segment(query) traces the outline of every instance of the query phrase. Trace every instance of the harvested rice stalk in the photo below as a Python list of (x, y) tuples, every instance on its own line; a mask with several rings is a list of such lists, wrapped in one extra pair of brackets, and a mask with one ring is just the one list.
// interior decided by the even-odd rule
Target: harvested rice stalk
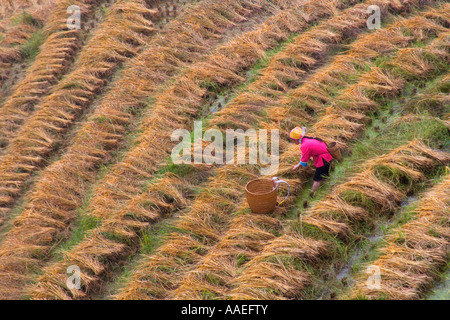
[[(55, 0), (46, 0), (41, 3), (33, 3), (28, 7), (22, 8), (22, 12), (17, 12), (0, 22), (0, 31), (4, 23), (5, 29), (3, 33), (0, 37), (0, 86), (8, 79), (12, 78), (8, 86), (13, 86), (15, 73), (12, 67), (23, 61), (28, 52), (21, 52), (27, 46), (24, 46), (30, 38), (39, 34), (43, 26), (47, 24), (52, 11), (50, 10), (55, 4)], [(3, 95), (8, 94), (8, 90), (3, 89)]]
[[(224, 109), (218, 112), (211, 123), (225, 129), (231, 126), (242, 129), (249, 129), (252, 123), (261, 120), (260, 111), (269, 108), (275, 108), (278, 104), (275, 98), (282, 95), (301, 84), (306, 73), (321, 62), (334, 43), (340, 41), (349, 25), (358, 30), (364, 26), (367, 17), (366, 6), (362, 4), (345, 10), (299, 36), (282, 51), (274, 56), (269, 66), (263, 70), (262, 74), (249, 88), (249, 92), (235, 100)], [(338, 25), (343, 20), (347, 21), (347, 25)], [(303, 113), (303, 117), (310, 119), (307, 113)]]
[(181, 284), (174, 292), (169, 295), (176, 299), (200, 299), (205, 298), (204, 292), (208, 292), (208, 296), (213, 295), (217, 298), (225, 298), (229, 289), (227, 284), (237, 276), (237, 272), (241, 264), (259, 252), (266, 243), (275, 237), (274, 232), (277, 232), (281, 227), (281, 222), (277, 219), (263, 215), (246, 214), (240, 215), (233, 219), (230, 229), (226, 232), (223, 238), (212, 248), (209, 251), (196, 268), (189, 272), (184, 276)]
[[(49, 154), (73, 122), (90, 103), (100, 88), (106, 84), (105, 80), (119, 63), (125, 61), (131, 56), (137, 54), (152, 31), (150, 16), (155, 13), (147, 8), (143, 0), (122, 0), (115, 3), (111, 8), (106, 18), (91, 40), (83, 49), (73, 71), (62, 80), (54, 89), (51, 95), (47, 96), (37, 107), (38, 111), (30, 118), (9, 146), (0, 166), (0, 185), (6, 187), (12, 184), (19, 186), (23, 185), (29, 177), (41, 164), (45, 156)], [(0, 115), (6, 115), (0, 121), (5, 120), (4, 125), (0, 125), (1, 130), (6, 130), (2, 136), (6, 139), (14, 134), (22, 122), (19, 118), (28, 116), (12, 104), (10, 108), (6, 106), (1, 109)], [(74, 49), (58, 46), (57, 50), (62, 58)], [(8, 111), (22, 114), (16, 120), (11, 121)], [(59, 43), (65, 39), (57, 32), (53, 32), (49, 39), (54, 35)], [(28, 173), (28, 177), (22, 174), (12, 177), (19, 166), (23, 173)], [(48, 77), (41, 78), (42, 74), (30, 72), (29, 76), (36, 76), (47, 81)], [(99, 48), (105, 47), (105, 40), (108, 44), (109, 50), (99, 53)], [(123, 15), (122, 11), (133, 6), (131, 13)], [(122, 28), (111, 28), (118, 23), (126, 25)], [(10, 205), (12, 201), (0, 203), (4, 207)], [(18, 197), (12, 192), (8, 192), (11, 198)], [(42, 54), (51, 54), (50, 50), (44, 50)], [(72, 35), (71, 44), (76, 40)], [(36, 63), (41, 64), (38, 56)], [(32, 102), (38, 102), (33, 97)], [(67, 24), (63, 23), (65, 29)]]
[(58, 81), (60, 76), (66, 72), (78, 50), (81, 44), (82, 30), (76, 29), (68, 30), (66, 20), (61, 18), (67, 16), (67, 8), (71, 5), (76, 5), (80, 7), (82, 14), (89, 15), (94, 11), (95, 7), (92, 0), (69, 1), (59, 1), (52, 11), (44, 28), (45, 35), (47, 37), (33, 63), (27, 70), (25, 78), (18, 83), (14, 89), (11, 96), (8, 98), (0, 109), (0, 150), (1, 152), (15, 135), (22, 124), (34, 111), (36, 106), (41, 100)]
[[(204, 191), (199, 194), (194, 201), (190, 210), (185, 214), (175, 223), (175, 227), (183, 232), (189, 234), (192, 239), (199, 239), (208, 249), (219, 241), (221, 237), (222, 229), (227, 228), (230, 218), (230, 213), (242, 206), (241, 191), (240, 191), (243, 181), (248, 181), (256, 176), (256, 168), (251, 172), (237, 166), (228, 166), (217, 170), (217, 175), (211, 178), (206, 185)], [(199, 259), (190, 257), (190, 252), (185, 259), (178, 259), (174, 256), (171, 257), (178, 266), (173, 272), (177, 273), (177, 278), (173, 277), (167, 285), (166, 289), (174, 290), (181, 284), (182, 276), (200, 261)], [(143, 281), (142, 277), (138, 274), (130, 282), (126, 287), (120, 291), (116, 298), (121, 299), (133, 298), (136, 293), (135, 287)], [(142, 290), (139, 296), (142, 297), (143, 291), (147, 294), (146, 299), (166, 298), (169, 292), (161, 293), (162, 289), (157, 287), (160, 285), (153, 283), (145, 285), (150, 286), (151, 290)], [(151, 257), (151, 261), (156, 264), (155, 269), (162, 253), (159, 249), (156, 254)], [(172, 241), (170, 237), (163, 247), (169, 246)], [(146, 264), (149, 259), (144, 259), (143, 263)], [(206, 250), (202, 253), (204, 255), (210, 250)]]
[[(327, 116), (314, 124), (311, 130), (315, 136), (319, 136), (326, 141), (336, 141), (342, 149), (348, 149), (348, 142), (354, 140), (364, 126), (364, 122), (359, 123), (359, 116), (375, 108), (377, 104), (373, 99), (389, 95), (398, 95), (405, 85), (405, 81), (401, 77), (395, 76), (384, 70), (386, 68), (372, 68), (370, 72), (363, 76), (359, 82), (346, 89), (340, 96), (336, 98), (334, 104), (327, 109)], [(429, 59), (433, 61), (437, 59), (448, 59), (448, 53), (439, 48), (447, 42), (448, 32), (445, 32), (427, 46), (415, 52), (414, 58), (409, 57), (416, 60)], [(397, 67), (402, 70), (412, 70), (409, 64), (413, 62), (410, 60), (400, 63), (396, 63)], [(399, 57), (403, 56), (403, 52), (410, 52), (409, 48), (399, 49)], [(423, 76), (425, 71), (417, 69), (414, 74)], [(352, 112), (356, 112), (357, 117), (353, 117), (349, 116)], [(435, 68), (431, 68), (426, 71), (433, 73)], [(342, 127), (336, 126), (335, 123), (341, 123)], [(395, 61), (401, 61), (398, 57)]]
[(305, 261), (316, 261), (326, 254), (328, 244), (324, 242), (311, 239), (302, 238), (297, 235), (288, 235), (286, 234), (269, 242), (264, 248), (261, 253), (245, 265), (242, 274), (233, 279), (230, 284), (233, 288), (229, 293), (229, 297), (233, 299), (260, 299), (264, 300), (271, 299), (296, 299), (301, 298), (301, 291), (310, 281), (310, 276), (307, 272), (296, 269), (294, 265), (294, 260)]
[(419, 180), (424, 178), (423, 172), (439, 165), (447, 165), (450, 160), (450, 154), (443, 152), (432, 150), (416, 139), (407, 145), (397, 148), (388, 154), (366, 162), (363, 166), (365, 170), (344, 183), (333, 189), (332, 193), (310, 210), (302, 222), (321, 228), (329, 233), (346, 238), (351, 236), (352, 228), (341, 225), (358, 221), (367, 221), (370, 212), (392, 212), (405, 197), (404, 191), (400, 191), (401, 181), (390, 177), (385, 182), (381, 182), (382, 177), (374, 174), (377, 169), (384, 166), (394, 168), (413, 181)]
[[(433, 160), (432, 165), (445, 164), (450, 161), (450, 154), (431, 150), (418, 141), (413, 141), (408, 145), (398, 148), (386, 156), (367, 162), (363, 172), (342, 185), (335, 188), (331, 194), (308, 212), (302, 223), (315, 226), (330, 234), (347, 238), (353, 231), (352, 224), (356, 221), (366, 220), (369, 216), (368, 209), (358, 203), (349, 204), (347, 199), (342, 198), (342, 194), (350, 188), (355, 188), (359, 185), (376, 189), (364, 194), (373, 199), (379, 206), (387, 208), (394, 205), (393, 201), (400, 201), (400, 194), (393, 186), (389, 186), (384, 183), (380, 183), (371, 171), (388, 159), (391, 163), (397, 154), (399, 165), (412, 168), (419, 167), (425, 163), (428, 165), (428, 160), (414, 161), (414, 155), (421, 157), (427, 156)], [(292, 272), (300, 273), (302, 279), (309, 278), (309, 274), (292, 267), (293, 263), (291, 259), (283, 259), (279, 257), (285, 255), (290, 258), (297, 257), (302, 261), (309, 260), (315, 261), (329, 252), (330, 245), (322, 242), (316, 244), (308, 242), (315, 240), (298, 238), (285, 235), (275, 239), (265, 246), (261, 253), (248, 262), (244, 267), (242, 274), (234, 278), (231, 282), (236, 287), (231, 290), (230, 296), (235, 299), (279, 299), (300, 298), (308, 282), (298, 283), (293, 279), (284, 283), (284, 287), (274, 278), (282, 283), (285, 278), (278, 278), (280, 270), (291, 268)], [(267, 273), (266, 265), (269, 260), (277, 269), (270, 269), (272, 273)], [(416, 237), (416, 241), (427, 242), (431, 237)], [(443, 234), (450, 235), (447, 229)], [(225, 287), (230, 284), (225, 283), (221, 288)], [(392, 197), (392, 202), (385, 200)], [(383, 201), (391, 204), (388, 207)], [(376, 197), (378, 191), (381, 197)], [(443, 242), (437, 242), (433, 240), (442, 246)], [(423, 264), (417, 264), (418, 269)], [(410, 163), (405, 159), (411, 159)]]
[[(19, 12), (22, 10), (25, 10), (30, 9), (36, 6), (37, 6), (36, 0), (0, 0), (0, 21)], [(45, 4), (46, 0), (44, 3)]]
[[(187, 180), (181, 179), (172, 174), (167, 174), (166, 176), (154, 182), (144, 194), (115, 215), (105, 218), (99, 226), (91, 230), (79, 244), (64, 253), (64, 259), (45, 268), (43, 275), (38, 278), (35, 285), (28, 290), (33, 299), (74, 299), (87, 298), (91, 292), (96, 290), (112, 265), (104, 262), (122, 259), (133, 250), (131, 244), (135, 245), (139, 238), (139, 230), (145, 229), (150, 223), (162, 219), (164, 214), (169, 214), (190, 204), (188, 198), (192, 196), (194, 188)], [(83, 277), (80, 281), (83, 285), (81, 290), (69, 289), (66, 284), (65, 270), (71, 265), (77, 265), (81, 268)], [(182, 244), (187, 238), (180, 235), (170, 250), (168, 245), (164, 247), (165, 252), (180, 254), (189, 242)], [(201, 175), (199, 171), (195, 176)]]
[(382, 298), (397, 299), (419, 299), (433, 283), (437, 271), (448, 262), (448, 250), (450, 243), (449, 215), (450, 211), (450, 179), (447, 175), (442, 182), (436, 185), (419, 201), (419, 205), (415, 210), (417, 218), (392, 231), (386, 238), (387, 244), (381, 251), (382, 256), (370, 265), (380, 267), (380, 287), (367, 286), (367, 275), (358, 275), (357, 285), (353, 288), (350, 297), (355, 298), (366, 297), (372, 299)]

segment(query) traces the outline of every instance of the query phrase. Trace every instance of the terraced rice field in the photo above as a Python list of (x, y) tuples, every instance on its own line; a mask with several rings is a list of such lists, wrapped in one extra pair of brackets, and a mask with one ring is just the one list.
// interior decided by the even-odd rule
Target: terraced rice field
[[(266, 300), (283, 299), (447, 299), (450, 234), (450, 73), (450, 4), (445, 1), (419, 0), (76, 0), (0, 1), (0, 299), (216, 299), (221, 300), (244, 299)], [(200, 134), (214, 129), (225, 135), (230, 130), (279, 130), (278, 169), (266, 172), (267, 162), (237, 164), (239, 155), (214, 163), (173, 163), (173, 132), (183, 130), (190, 135), (201, 121)], [(343, 160), (332, 162), (331, 177), (311, 199), (312, 165), (298, 172), (291, 169), (301, 158), (300, 147), (290, 142), (289, 131), (296, 126), (307, 126), (308, 135), (338, 144)], [(246, 201), (245, 184), (261, 176), (282, 178), (291, 185), (291, 195), (269, 215), (252, 213)], [(78, 7), (81, 25), (71, 28), (69, 6)], [(212, 141), (204, 137), (200, 152)], [(250, 159), (250, 142), (248, 146), (244, 159)], [(379, 27), (371, 23), (379, 17)]]

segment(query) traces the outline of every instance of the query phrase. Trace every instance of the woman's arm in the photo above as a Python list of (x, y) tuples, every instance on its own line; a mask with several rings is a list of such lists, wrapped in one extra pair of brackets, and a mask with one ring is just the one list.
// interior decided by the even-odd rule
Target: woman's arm
[(307, 165), (308, 164), (300, 161), (298, 164), (294, 165), (293, 170), (297, 170), (300, 166), (306, 167)]
[(309, 148), (303, 144), (301, 146), (302, 155), (301, 159), (299, 163), (293, 167), (293, 170), (297, 170), (300, 166), (307, 167), (308, 162), (311, 156), (310, 148)]
[(303, 166), (304, 167), (306, 167), (310, 158), (311, 158), (311, 150), (306, 143), (303, 143), (301, 146), (301, 148), (302, 156), (299, 164)]

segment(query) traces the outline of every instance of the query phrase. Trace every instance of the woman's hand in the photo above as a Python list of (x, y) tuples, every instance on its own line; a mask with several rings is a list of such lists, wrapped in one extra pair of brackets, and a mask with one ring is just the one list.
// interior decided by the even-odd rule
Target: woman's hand
[(299, 163), (295, 165), (294, 165), (292, 169), (294, 171), (298, 169), (300, 167), (300, 163)]

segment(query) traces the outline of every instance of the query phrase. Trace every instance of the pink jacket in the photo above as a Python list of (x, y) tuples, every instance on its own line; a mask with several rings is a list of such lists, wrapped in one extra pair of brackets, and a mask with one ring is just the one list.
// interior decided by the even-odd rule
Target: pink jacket
[(329, 152), (328, 153), (327, 147), (325, 143), (314, 139), (311, 139), (304, 137), (301, 142), (301, 149), (302, 155), (301, 162), (304, 167), (312, 156), (313, 158), (314, 166), (317, 168), (324, 166), (323, 160), (330, 162), (333, 158)]

